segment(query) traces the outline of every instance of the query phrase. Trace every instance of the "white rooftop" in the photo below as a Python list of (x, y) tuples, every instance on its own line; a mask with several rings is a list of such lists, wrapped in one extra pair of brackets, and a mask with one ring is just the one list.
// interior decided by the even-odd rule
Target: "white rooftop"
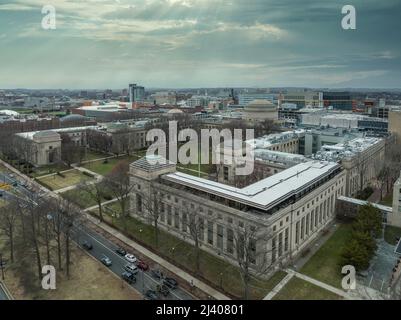
[(97, 126), (87, 126), (83, 127), (75, 127), (61, 128), (45, 130), (17, 133), (15, 134), (26, 139), (30, 139), (32, 140), (34, 135), (37, 133), (42, 132), (55, 132), (59, 133), (68, 132), (77, 132), (82, 131), (88, 129), (95, 129), (99, 127)]
[(263, 210), (267, 210), (273, 207), (280, 202), (290, 197), (297, 192), (307, 187), (339, 168), (338, 163), (328, 162), (311, 161), (299, 164), (241, 189), (205, 179), (196, 177), (180, 172), (164, 175), (163, 178), (195, 189), (214, 194), (225, 198), (243, 203)]
[(321, 150), (316, 153), (313, 157), (317, 160), (326, 161), (336, 161), (340, 160), (344, 158), (349, 158), (360, 152), (362, 152), (374, 145), (380, 142), (383, 139), (372, 137), (364, 137), (362, 138), (358, 138), (348, 141), (344, 143), (340, 143), (333, 145), (326, 145), (322, 146)]

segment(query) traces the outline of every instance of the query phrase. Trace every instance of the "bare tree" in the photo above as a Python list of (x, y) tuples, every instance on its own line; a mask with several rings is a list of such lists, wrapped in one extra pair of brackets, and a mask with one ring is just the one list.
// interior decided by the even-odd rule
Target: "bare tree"
[(254, 276), (265, 274), (271, 267), (271, 260), (268, 256), (270, 251), (262, 248), (267, 248), (267, 244), (271, 238), (270, 232), (263, 228), (258, 228), (254, 226), (244, 225), (244, 227), (236, 226), (233, 230), (233, 236), (237, 263), (244, 288), (244, 299), (249, 299), (249, 292), (250, 282)]
[(128, 169), (129, 167), (128, 162), (124, 161), (117, 164), (111, 172), (105, 177), (108, 187), (110, 191), (117, 200), (120, 206), (121, 212), (121, 216), (123, 223), (125, 231), (127, 226), (126, 224), (127, 212), (127, 205), (129, 204), (129, 200), (130, 194), (134, 186), (130, 182), (128, 174)]
[(159, 228), (158, 224), (164, 208), (163, 197), (161, 193), (157, 191), (157, 189), (154, 184), (154, 182), (151, 182), (148, 190), (144, 190), (141, 192), (136, 192), (140, 197), (142, 205), (145, 209), (143, 211), (147, 217), (149, 221), (151, 221), (154, 227), (155, 237), (155, 244), (158, 248), (159, 240)]
[(17, 208), (15, 207), (15, 203), (11, 202), (8, 206), (0, 206), (0, 228), (6, 236), (8, 240), (10, 251), (10, 261), (14, 263), (14, 248), (15, 236), (17, 225)]
[(199, 273), (200, 269), (200, 255), (201, 251), (200, 246), (202, 239), (203, 241), (205, 226), (205, 218), (201, 215), (199, 213), (195, 208), (190, 208), (187, 202), (185, 202), (182, 207), (181, 218), (181, 224), (183, 231), (189, 235), (193, 241), (195, 254), (195, 262), (196, 272)]
[(88, 181), (83, 181), (78, 185), (77, 189), (85, 193), (94, 201), (95, 201), (98, 206), (99, 217), (101, 221), (104, 221), (102, 207), (102, 202), (104, 198), (107, 193), (107, 184), (105, 180), (101, 180), (100, 182), (96, 183), (91, 183)]
[(66, 275), (69, 279), (70, 274), (71, 256), (71, 246), (72, 232), (75, 227), (79, 226), (81, 219), (81, 211), (75, 207), (71, 201), (64, 199), (58, 199), (55, 204), (55, 213), (61, 220), (61, 228), (64, 241), (65, 267)]

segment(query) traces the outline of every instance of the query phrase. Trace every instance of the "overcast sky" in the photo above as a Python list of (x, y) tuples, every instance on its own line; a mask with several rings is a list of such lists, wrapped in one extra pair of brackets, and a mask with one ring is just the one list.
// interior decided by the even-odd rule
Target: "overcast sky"
[[(336, 0), (47, 0), (0, 0), (0, 88), (122, 88), (132, 81), (150, 87), (229, 87), (233, 86), (272, 87), (276, 86), (401, 88), (401, 0), (353, 0), (344, 2)], [(357, 14), (357, 30), (343, 30), (341, 26), (341, 7), (346, 4), (354, 4)], [(57, 30), (43, 30), (41, 24), (43, 15), (41, 11), (44, 4), (52, 4), (57, 10)]]

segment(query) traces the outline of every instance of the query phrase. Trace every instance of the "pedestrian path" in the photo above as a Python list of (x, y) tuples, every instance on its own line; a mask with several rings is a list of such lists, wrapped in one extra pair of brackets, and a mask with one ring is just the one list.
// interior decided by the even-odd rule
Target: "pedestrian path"
[(272, 300), (277, 293), (293, 278), (294, 275), (295, 274), (291, 272), (286, 275), (265, 297), (263, 300)]
[[(89, 207), (83, 210), (86, 212), (91, 211), (97, 209), (98, 209), (98, 205), (94, 205), (94, 206)], [(104, 202), (101, 203), (102, 206), (118, 201), (117, 197), (116, 199), (115, 197), (114, 199)]]
[(151, 259), (164, 268), (175, 274), (181, 278), (189, 283), (193, 282), (193, 285), (217, 300), (231, 300), (230, 298), (210, 286), (199, 280), (195, 278), (191, 275), (179, 268), (165, 260), (151, 251), (125, 236), (113, 228), (95, 218), (89, 214), (87, 214), (87, 219), (89, 220), (105, 231), (127, 244)]
[(351, 296), (346, 292), (337, 288), (320, 281), (290, 269), (288, 269), (284, 270), (290, 274), (291, 273), (298, 278), (306, 281), (338, 295), (348, 300), (353, 300), (358, 299), (357, 297), (353, 297)]

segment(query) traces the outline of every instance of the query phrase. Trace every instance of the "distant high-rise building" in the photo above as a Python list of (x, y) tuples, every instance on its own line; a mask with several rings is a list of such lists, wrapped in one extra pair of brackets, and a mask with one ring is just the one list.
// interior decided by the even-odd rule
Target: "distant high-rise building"
[(133, 104), (143, 102), (145, 97), (145, 88), (136, 84), (130, 84), (129, 87), (129, 93), (130, 103)]
[(333, 109), (342, 110), (353, 110), (354, 107), (356, 107), (356, 102), (352, 100), (351, 93), (349, 92), (324, 92), (323, 94), (324, 106), (327, 107), (333, 107)]

